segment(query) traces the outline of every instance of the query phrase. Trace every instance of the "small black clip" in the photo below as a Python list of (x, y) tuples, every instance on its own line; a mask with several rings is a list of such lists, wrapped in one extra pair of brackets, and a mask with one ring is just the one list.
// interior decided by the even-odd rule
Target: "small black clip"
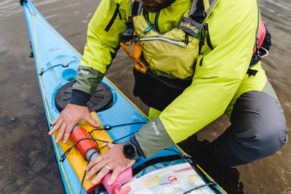
[(62, 154), (60, 158), (60, 162), (63, 163), (63, 162), (66, 158), (66, 155), (64, 154)]
[(113, 128), (112, 127), (111, 125), (105, 125), (104, 128), (105, 130), (109, 130)]
[(20, 0), (20, 5), (24, 5), (22, 4), (27, 3), (27, 0)]
[(129, 18), (128, 22), (126, 24), (126, 29), (121, 35), (121, 42), (129, 42), (133, 37), (134, 31), (133, 27), (132, 18)]
[(248, 76), (250, 77), (251, 76), (255, 76), (256, 75), (258, 71), (253, 69), (251, 69), (249, 68), (247, 72)]

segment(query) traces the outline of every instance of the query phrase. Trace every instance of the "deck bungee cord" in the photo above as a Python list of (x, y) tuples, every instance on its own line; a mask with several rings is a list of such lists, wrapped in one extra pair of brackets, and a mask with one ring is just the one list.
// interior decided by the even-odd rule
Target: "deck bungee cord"
[[(119, 138), (114, 140), (115, 141), (108, 141), (92, 137), (91, 134), (92, 133), (97, 130), (110, 130), (113, 128), (125, 126), (130, 125), (140, 124), (144, 124), (147, 122), (131, 122), (133, 123), (128, 123), (113, 125), (114, 126), (109, 125), (105, 125), (104, 128), (96, 128), (88, 132), (88, 135), (90, 135), (90, 137), (80, 138), (76, 137), (76, 139), (72, 141), (75, 143), (61, 155), (60, 162), (63, 162), (66, 158), (66, 157), (72, 149), (76, 147), (80, 142), (84, 141), (88, 141), (95, 142), (97, 146), (98, 143), (96, 142), (101, 142), (108, 144), (99, 148), (96, 151), (96, 152), (91, 153), (91, 155), (88, 160), (90, 162), (93, 154), (100, 151), (102, 149), (109, 146), (108, 145), (109, 143), (113, 143), (114, 144), (122, 140), (135, 134), (136, 132), (131, 133)], [(82, 154), (83, 156), (85, 155), (83, 154)]]
[(41, 76), (46, 72), (54, 68), (58, 67), (62, 66), (61, 67), (65, 68), (69, 67), (71, 63), (75, 63), (79, 61), (71, 61), (67, 63), (58, 64), (51, 66), (46, 69), (42, 69), (40, 73), (38, 74)]
[[(114, 128), (126, 126), (129, 125), (144, 124), (147, 122), (133, 122), (129, 123), (126, 123), (114, 125), (107, 125), (106, 124), (104, 128), (96, 128), (88, 132), (87, 130), (78, 126), (75, 127), (71, 134), (71, 138), (73, 141), (73, 145), (66, 150), (61, 156), (60, 158), (60, 162), (63, 163), (67, 156), (70, 152), (72, 149), (76, 147), (86, 161), (88, 166), (88, 163), (92, 160), (97, 158), (98, 157), (101, 150), (107, 147), (109, 147), (109, 143), (114, 144), (126, 138), (133, 136), (136, 132), (131, 133), (123, 136), (112, 141), (109, 141), (97, 138), (94, 138), (91, 134), (99, 130), (110, 130)], [(127, 171), (131, 171), (131, 169), (127, 169), (120, 173), (120, 174), (118, 178), (121, 179), (123, 184), (129, 181), (132, 177), (132, 173)], [(115, 189), (116, 190), (120, 189), (121, 185), (121, 184), (111, 186), (106, 184), (105, 186), (106, 190), (110, 193), (115, 193)], [(80, 183), (80, 188), (82, 188), (82, 186), (84, 182), (86, 174), (86, 170), (84, 170), (81, 182)], [(100, 147), (98, 146), (98, 142), (106, 143), (104, 146)], [(93, 191), (98, 184), (89, 189)], [(102, 182), (107, 181), (107, 179), (108, 175), (103, 179), (104, 181)], [(113, 171), (110, 170), (108, 174), (109, 174)], [(80, 194), (82, 190), (83, 189), (80, 189)], [(131, 176), (128, 176), (129, 173)]]

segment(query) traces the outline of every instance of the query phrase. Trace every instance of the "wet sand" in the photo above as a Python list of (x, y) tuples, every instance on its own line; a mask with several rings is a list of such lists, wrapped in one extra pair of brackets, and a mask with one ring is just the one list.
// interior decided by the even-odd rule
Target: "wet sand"
[[(51, 193), (56, 194), (64, 192), (55, 161), (50, 138), (47, 134), (47, 125), (35, 74), (33, 59), (29, 58), (30, 51), (24, 18), (17, 2), (12, 0), (5, 0), (0, 2), (0, 57), (1, 61), (0, 72), (0, 125), (0, 136), (1, 140), (0, 147), (0, 193)], [(273, 46), (269, 57), (264, 60), (264, 65), (270, 80), (276, 91), (284, 109), (289, 127), (291, 126), (291, 80), (291, 54), (291, 3), (287, 0), (261, 0), (260, 4), (264, 17), (273, 36)], [(240, 179), (245, 193), (291, 193), (291, 145), (290, 140), (287, 145), (273, 156), (250, 164), (238, 167), (240, 174)], [(81, 52), (85, 43), (87, 24), (99, 1), (90, 0), (76, 1), (65, 0), (61, 1), (53, 0), (41, 1), (35, 1), (42, 12), (63, 36), (76, 48)], [(130, 62), (121, 51), (117, 56), (107, 76), (145, 112), (147, 108), (139, 100), (134, 98), (131, 91), (133, 86)], [(218, 135), (213, 129), (219, 128), (223, 130), (227, 122), (224, 117), (202, 131), (201, 137), (213, 138)]]

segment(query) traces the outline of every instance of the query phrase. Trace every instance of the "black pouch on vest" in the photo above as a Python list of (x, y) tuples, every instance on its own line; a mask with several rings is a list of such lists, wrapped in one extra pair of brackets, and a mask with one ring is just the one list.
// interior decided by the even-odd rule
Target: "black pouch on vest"
[(140, 98), (144, 103), (150, 107), (154, 108), (161, 111), (165, 108), (177, 97), (184, 91), (184, 89), (190, 85), (192, 81), (191, 79), (184, 80), (180, 79), (172, 79), (162, 76), (158, 76), (153, 74), (149, 69), (146, 74), (141, 73), (133, 69), (133, 73), (135, 78), (135, 81), (133, 93), (135, 96)]

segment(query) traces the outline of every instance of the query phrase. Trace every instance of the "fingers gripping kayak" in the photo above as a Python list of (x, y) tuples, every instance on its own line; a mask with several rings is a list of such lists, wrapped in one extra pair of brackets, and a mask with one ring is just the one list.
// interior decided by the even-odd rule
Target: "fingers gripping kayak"
[(87, 173), (86, 178), (88, 180), (90, 180), (94, 175), (95, 177), (92, 182), (93, 184), (97, 184), (101, 182), (104, 177), (109, 173), (111, 172), (112, 173), (106, 184), (111, 185), (115, 182), (119, 175), (127, 169), (132, 166), (135, 161), (136, 160), (127, 159), (122, 152), (124, 144), (111, 144), (110, 146), (109, 144), (110, 150), (101, 156), (99, 156), (93, 160), (89, 162), (89, 163), (86, 169)]
[(88, 107), (71, 104), (68, 104), (55, 121), (51, 124), (54, 127), (50, 130), (49, 135), (53, 135), (54, 134), (58, 131), (58, 136), (57, 134), (56, 141), (57, 143), (63, 140), (63, 144), (67, 142), (74, 127), (75, 126), (81, 121), (85, 121), (87, 122), (91, 125), (96, 128), (100, 126), (100, 124), (95, 121), (90, 114)]

